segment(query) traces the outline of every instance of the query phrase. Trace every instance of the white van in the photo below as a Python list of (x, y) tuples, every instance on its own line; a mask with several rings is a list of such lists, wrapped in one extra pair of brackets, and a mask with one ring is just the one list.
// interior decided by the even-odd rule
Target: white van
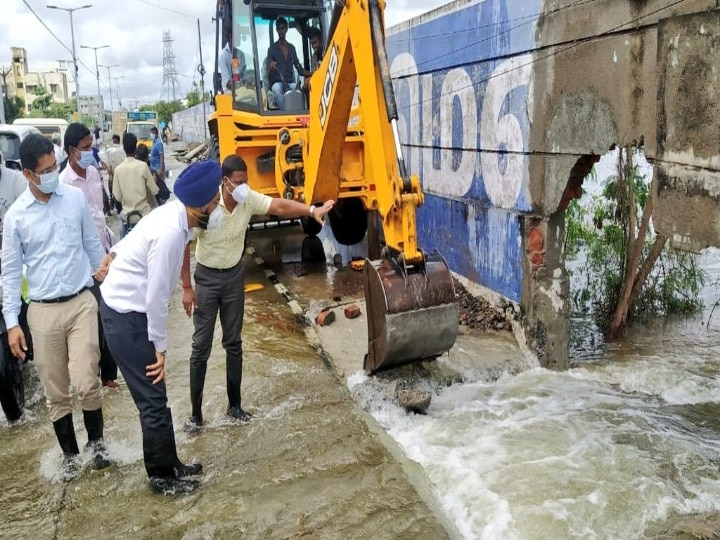
[(0, 152), (3, 156), (5, 166), (12, 169), (22, 170), (19, 151), (21, 142), (30, 134), (41, 134), (41, 132), (33, 126), (27, 125), (18, 125), (0, 124)]
[(58, 133), (61, 139), (61, 147), (63, 143), (65, 132), (68, 126), (68, 122), (64, 119), (50, 118), (18, 118), (14, 120), (13, 125), (28, 125), (37, 128), (42, 134), (48, 138), (51, 138), (53, 134)]

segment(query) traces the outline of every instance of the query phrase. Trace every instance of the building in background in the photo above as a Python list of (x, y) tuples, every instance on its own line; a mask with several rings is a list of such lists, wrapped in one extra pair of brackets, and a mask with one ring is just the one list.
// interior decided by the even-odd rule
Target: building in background
[[(12, 61), (11, 66), (12, 70), (10, 77), (7, 77), (8, 95), (20, 97), (24, 102), (26, 115), (32, 110), (32, 106), (37, 88), (43, 86), (52, 97), (53, 103), (71, 105), (74, 95), (68, 85), (66, 73), (60, 69), (48, 71), (33, 72), (29, 70), (26, 50), (21, 47), (11, 47)], [(100, 99), (100, 106), (102, 111), (102, 103)]]
[(92, 95), (87, 96), (82, 94), (79, 98), (80, 106), (80, 110), (79, 112), (81, 121), (89, 119), (96, 123), (103, 123), (105, 118), (104, 104), (102, 96)]

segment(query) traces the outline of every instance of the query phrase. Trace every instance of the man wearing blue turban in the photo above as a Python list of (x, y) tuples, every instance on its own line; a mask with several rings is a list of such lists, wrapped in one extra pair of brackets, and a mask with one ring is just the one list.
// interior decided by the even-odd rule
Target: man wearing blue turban
[(206, 228), (211, 213), (217, 208), (220, 196), (221, 168), (215, 160), (192, 164), (179, 175), (174, 186), (175, 199), (151, 212), (120, 242), (113, 247), (105, 262), (109, 267), (108, 275), (101, 287), (100, 313), (108, 344), (139, 411), (143, 437), (144, 462), (152, 491), (168, 494), (192, 492), (199, 486), (199, 481), (187, 478), (201, 473), (201, 464), (184, 465), (177, 456), (171, 412), (167, 405), (165, 370), (167, 347), (167, 323), (168, 307), (180, 274), (184, 251), (194, 227)]

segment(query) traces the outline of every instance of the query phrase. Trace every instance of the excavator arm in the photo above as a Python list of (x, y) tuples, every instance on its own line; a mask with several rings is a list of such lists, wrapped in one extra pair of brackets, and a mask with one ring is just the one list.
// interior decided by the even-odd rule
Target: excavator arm
[(336, 4), (331, 25), (331, 33), (323, 61), (311, 80), (309, 138), (305, 160), (305, 195), (312, 201), (322, 201), (337, 197), (341, 180), (341, 169), (345, 139), (356, 87), (360, 89), (359, 106), (364, 128), (365, 176), (372, 178), (374, 188), (367, 197), (366, 206), (372, 210), (377, 210), (381, 219), (386, 245), (407, 264), (423, 263), (423, 254), (418, 250), (415, 215), (416, 208), (423, 204), (423, 196), (418, 178), (408, 176), (402, 154), (397, 127), (397, 111), (384, 42), (382, 15), (385, 3), (380, 0), (350, 0)]
[(452, 348), (458, 331), (458, 313), (451, 273), (444, 259), (438, 253), (426, 254), (418, 247), (416, 217), (416, 209), (423, 204), (423, 195), (418, 177), (408, 175), (402, 153), (397, 125), (398, 116), (385, 45), (383, 13), (385, 5), (382, 0), (336, 0), (323, 61), (312, 77), (309, 101), (309, 125), (303, 147), (305, 174), (304, 192), (307, 202), (318, 202), (338, 198), (343, 180), (343, 160), (347, 142), (357, 133), (349, 125), (356, 87), (359, 91), (357, 108), (360, 120), (359, 132), (362, 143), (363, 202), (367, 211), (378, 211), (385, 243), (382, 260), (366, 261), (364, 269), (364, 285), (367, 308), (369, 346), (364, 368), (369, 372), (425, 358), (433, 358)]

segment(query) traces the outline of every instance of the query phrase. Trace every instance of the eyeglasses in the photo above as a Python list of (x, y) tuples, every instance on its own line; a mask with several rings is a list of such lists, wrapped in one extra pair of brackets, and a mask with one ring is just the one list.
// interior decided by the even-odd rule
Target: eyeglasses
[(58, 169), (58, 164), (56, 161), (53, 166), (46, 169), (42, 171), (38, 172), (33, 171), (33, 172), (36, 176), (40, 176), (54, 172)]

